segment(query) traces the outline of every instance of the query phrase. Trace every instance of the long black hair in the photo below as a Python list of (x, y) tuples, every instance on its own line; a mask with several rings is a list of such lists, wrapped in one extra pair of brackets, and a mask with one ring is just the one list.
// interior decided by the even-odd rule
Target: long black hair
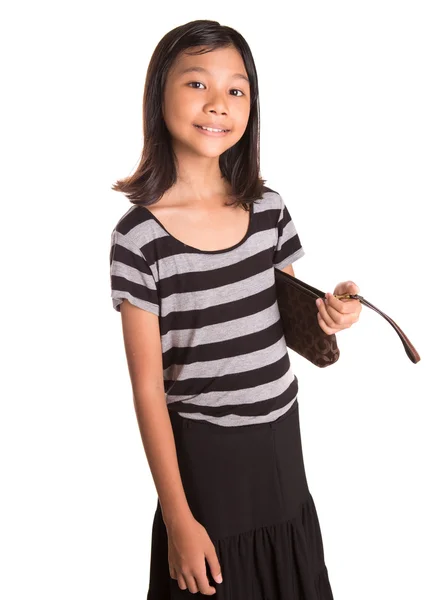
[[(243, 59), (250, 83), (250, 114), (246, 129), (240, 140), (219, 157), (219, 164), (222, 175), (230, 184), (232, 192), (230, 198), (233, 204), (243, 204), (247, 210), (249, 204), (263, 195), (265, 180), (260, 177), (259, 146), (259, 96), (257, 72), (250, 48), (243, 36), (232, 28), (211, 20), (195, 20), (172, 29), (160, 41), (153, 52), (147, 71), (143, 101), (143, 124), (144, 144), (139, 165), (133, 174), (116, 182), (112, 187), (113, 190), (123, 192), (133, 204), (149, 205), (158, 201), (177, 180), (176, 158), (172, 148), (170, 134), (164, 121), (162, 110), (164, 92), (168, 71), (180, 53), (188, 50), (192, 54), (201, 54), (218, 48), (233, 47), (238, 50)], [(205, 46), (205, 49), (191, 50), (197, 46)]]

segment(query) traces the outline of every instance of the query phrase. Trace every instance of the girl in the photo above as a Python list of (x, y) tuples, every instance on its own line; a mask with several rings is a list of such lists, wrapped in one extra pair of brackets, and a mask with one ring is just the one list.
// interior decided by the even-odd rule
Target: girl
[[(221, 600), (332, 600), (332, 593), (325, 564), (319, 522), (304, 470), (298, 414), (298, 380), (291, 368), (275, 295), (274, 267), (293, 274), (292, 263), (305, 254), (293, 222), (280, 194), (269, 188), (259, 174), (259, 100), (257, 74), (249, 45), (237, 31), (213, 21), (192, 21), (167, 33), (157, 45), (148, 67), (143, 102), (144, 146), (141, 162), (132, 176), (117, 182), (113, 189), (125, 193), (133, 204), (112, 231), (110, 259), (112, 302), (121, 317), (126, 354), (141, 437), (159, 497), (153, 522), (148, 600), (171, 600), (216, 594)], [(327, 333), (334, 333), (357, 322), (361, 307), (359, 300), (341, 301), (331, 295), (327, 303), (318, 307), (318, 324)], [(335, 288), (335, 294), (358, 293), (358, 286), (346, 281)]]

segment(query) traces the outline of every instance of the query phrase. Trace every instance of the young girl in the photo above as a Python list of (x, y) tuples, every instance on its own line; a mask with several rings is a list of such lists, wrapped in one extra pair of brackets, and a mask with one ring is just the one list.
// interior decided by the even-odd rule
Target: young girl
[[(164, 36), (155, 49), (148, 68), (143, 102), (144, 150), (136, 173), (112, 187), (126, 194), (133, 204), (112, 231), (110, 259), (112, 306), (121, 313), (124, 341), (139, 428), (159, 498), (153, 522), (148, 600), (172, 600), (216, 594), (221, 600), (332, 600), (316, 508), (306, 480), (300, 436), (297, 379), (292, 370), (276, 302), (274, 267), (294, 275), (291, 264), (305, 254), (293, 221), (279, 193), (265, 186), (259, 174), (259, 100), (257, 74), (250, 48), (239, 32), (213, 21), (197, 20), (176, 28)], [(335, 333), (357, 321), (362, 304), (356, 300), (341, 301), (333, 296), (318, 308), (318, 324), (327, 333)], [(337, 285), (335, 294), (358, 293), (358, 287), (351, 281)]]

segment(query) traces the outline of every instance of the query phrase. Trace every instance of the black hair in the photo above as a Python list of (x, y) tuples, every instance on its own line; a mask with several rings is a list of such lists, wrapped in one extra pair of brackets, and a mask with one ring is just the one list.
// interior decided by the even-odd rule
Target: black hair
[[(211, 20), (195, 20), (172, 29), (160, 40), (153, 53), (147, 70), (143, 100), (143, 124), (144, 144), (139, 164), (133, 174), (116, 182), (112, 187), (113, 190), (123, 192), (133, 204), (149, 205), (158, 201), (162, 196), (176, 181), (177, 176), (175, 155), (172, 148), (170, 134), (165, 123), (162, 111), (164, 90), (168, 71), (180, 53), (188, 50), (192, 54), (200, 54), (220, 48), (233, 47), (238, 50), (244, 62), (250, 83), (250, 114), (246, 129), (240, 140), (233, 146), (220, 155), (219, 164), (222, 175), (230, 184), (232, 204), (244, 204), (247, 210), (249, 204), (263, 195), (265, 180), (260, 177), (259, 148), (259, 96), (257, 72), (250, 48), (243, 36), (232, 28)], [(199, 46), (206, 47), (198, 50), (191, 50)]]

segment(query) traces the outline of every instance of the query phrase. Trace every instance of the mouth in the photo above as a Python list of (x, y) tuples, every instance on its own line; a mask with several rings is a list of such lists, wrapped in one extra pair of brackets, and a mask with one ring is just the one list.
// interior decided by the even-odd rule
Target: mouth
[(230, 129), (216, 128), (206, 127), (199, 125), (194, 124), (194, 127), (199, 131), (204, 134), (219, 137), (223, 136), (230, 132)]

